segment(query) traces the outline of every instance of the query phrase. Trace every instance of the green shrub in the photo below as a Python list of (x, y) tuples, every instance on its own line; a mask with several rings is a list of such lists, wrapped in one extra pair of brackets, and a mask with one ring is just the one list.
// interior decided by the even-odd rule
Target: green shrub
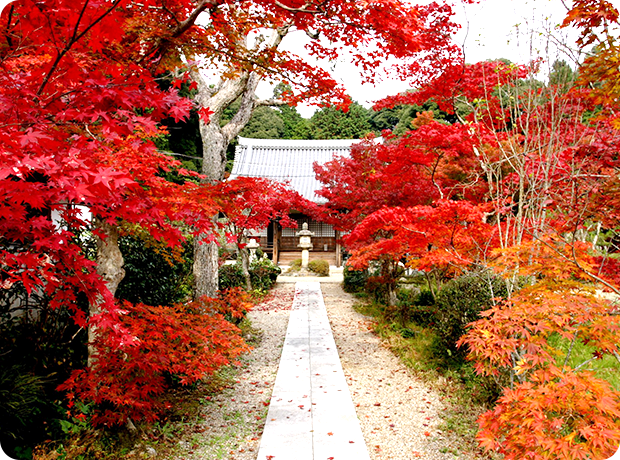
[(281, 268), (279, 267), (266, 257), (255, 259), (250, 265), (249, 272), (250, 272), (252, 288), (255, 290), (270, 290), (276, 282), (278, 276), (281, 272)]
[(505, 297), (507, 293), (505, 282), (501, 278), (492, 276), (487, 273), (469, 273), (446, 283), (437, 294), (437, 319), (434, 328), (437, 333), (437, 351), (459, 359), (463, 358), (467, 350), (457, 349), (456, 342), (466, 331), (468, 324), (480, 318), (480, 312), (486, 310), (492, 303), (492, 298)]
[(116, 292), (116, 297), (135, 303), (142, 303), (153, 306), (162, 305), (170, 306), (175, 303), (187, 300), (191, 295), (192, 291), (191, 282), (193, 258), (193, 250), (190, 241), (186, 244), (183, 253), (183, 259), (169, 248), (152, 246), (138, 238), (131, 236), (123, 236), (119, 241), (119, 246), (123, 255), (125, 275)]
[(353, 270), (350, 266), (345, 264), (343, 271), (343, 288), (346, 292), (350, 293), (354, 293), (363, 292), (365, 288), (368, 277), (368, 270)]
[(400, 302), (407, 304), (413, 304), (418, 297), (420, 293), (420, 289), (416, 287), (412, 288), (407, 286), (406, 288), (402, 288), (398, 289), (397, 293), (397, 297)]
[(326, 260), (311, 260), (308, 265), (309, 270), (321, 276), (329, 276), (330, 271), (329, 264)]
[(426, 287), (421, 289), (401, 289), (397, 292), (398, 302), (398, 312), (400, 321), (403, 325), (408, 322), (413, 322), (422, 327), (430, 327), (434, 328), (438, 321), (437, 308), (431, 291)]
[(295, 259), (289, 263), (289, 267), (287, 271), (287, 273), (298, 272), (301, 270), (302, 259)]
[[(266, 291), (272, 288), (282, 270), (266, 257), (252, 261), (249, 268), (250, 279), (253, 290), (262, 291)], [(240, 263), (222, 265), (219, 270), (219, 289), (223, 290), (237, 287), (246, 288), (246, 283)]]
[(226, 264), (219, 267), (219, 282), (218, 284), (219, 290), (223, 290), (232, 288), (237, 287), (241, 287), (245, 289), (245, 279), (241, 265), (237, 263), (233, 264)]

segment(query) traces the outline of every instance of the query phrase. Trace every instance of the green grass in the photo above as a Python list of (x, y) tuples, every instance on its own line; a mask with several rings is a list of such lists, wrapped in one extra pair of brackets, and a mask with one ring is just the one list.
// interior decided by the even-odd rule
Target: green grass
[[(608, 354), (599, 359), (592, 359), (597, 348), (585, 344), (579, 340), (575, 340), (567, 365), (573, 368), (581, 367), (581, 369), (592, 371), (598, 378), (608, 381), (616, 391), (620, 391), (620, 362), (615, 356)], [(558, 335), (554, 335), (549, 340), (550, 345), (555, 348), (562, 351), (562, 355), (558, 357), (558, 365), (563, 366), (565, 357), (571, 346), (571, 341), (567, 339), (562, 338)]]

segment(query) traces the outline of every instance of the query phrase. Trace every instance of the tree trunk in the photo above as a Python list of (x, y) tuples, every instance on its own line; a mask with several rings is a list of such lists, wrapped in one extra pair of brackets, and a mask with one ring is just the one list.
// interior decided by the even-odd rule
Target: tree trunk
[(203, 145), (203, 161), (201, 173), (206, 176), (204, 180), (209, 183), (215, 183), (223, 180), (226, 163), (226, 152), (230, 139), (227, 138), (219, 125), (219, 120), (213, 120), (207, 123), (201, 119), (199, 123), (201, 136)]
[[(194, 258), (193, 271), (195, 283), (195, 291), (194, 295), (196, 299), (205, 296), (212, 298), (217, 296), (219, 280), (219, 247), (217, 241), (207, 241), (207, 235), (201, 234), (194, 240)], [(223, 133), (219, 123), (205, 123), (201, 118), (200, 123), (200, 129), (203, 145), (203, 160), (202, 173), (205, 177), (204, 182), (215, 183), (223, 180), (226, 161), (226, 153), (228, 142)], [(213, 221), (217, 220), (217, 216), (213, 216)]]
[[(258, 75), (245, 73), (234, 79), (227, 80), (216, 91), (207, 85), (197, 72), (193, 72), (193, 76), (198, 84), (198, 101), (202, 107), (208, 108), (213, 112), (208, 122), (200, 118), (200, 130), (203, 146), (203, 158), (202, 173), (205, 177), (204, 182), (215, 183), (223, 180), (226, 164), (226, 153), (229, 143), (240, 132), (250, 119), (256, 104), (255, 92), (260, 79)], [(201, 235), (195, 240), (194, 251), (194, 257), (195, 299), (203, 296), (216, 297), (218, 288), (218, 245), (216, 241), (210, 242), (204, 242), (206, 235)], [(241, 105), (238, 111), (224, 127), (220, 126), (221, 117), (225, 108), (241, 96)]]
[(206, 235), (201, 235), (195, 239), (194, 246), (194, 259), (193, 270), (195, 282), (195, 299), (199, 298), (203, 296), (212, 297), (216, 297), (218, 289), (219, 275), (218, 277), (219, 263), (219, 247), (217, 242), (202, 242), (206, 239)]
[[(96, 258), (97, 266), (97, 272), (105, 281), (108, 289), (113, 297), (120, 283), (126, 274), (123, 268), (124, 260), (118, 244), (119, 234), (118, 226), (112, 225), (97, 218), (93, 218), (93, 222), (96, 229), (105, 235), (105, 239), (96, 236), (97, 248), (97, 254)], [(92, 366), (96, 351), (93, 344), (97, 334), (96, 328), (90, 324), (88, 332), (88, 365)], [(99, 299), (90, 305), (89, 314), (92, 317), (100, 313), (103, 299)]]
[[(189, 69), (198, 89), (196, 100), (201, 107), (211, 111), (210, 119), (206, 122), (200, 117), (200, 130), (203, 146), (203, 159), (202, 174), (206, 175), (205, 182), (213, 183), (223, 180), (226, 164), (226, 151), (229, 144), (247, 124), (254, 110), (257, 105), (283, 105), (283, 101), (270, 100), (258, 101), (256, 97), (256, 89), (262, 78), (260, 74), (247, 67), (233, 76), (227, 76), (235, 72), (233, 68), (224, 69), (218, 82), (213, 85), (207, 84), (196, 66)], [(217, 292), (218, 274), (217, 242), (200, 244), (206, 237), (202, 235), (196, 239), (195, 252), (194, 274), (196, 285), (195, 297), (203, 295), (215, 296)], [(292, 20), (273, 30), (271, 37), (266, 43), (260, 42), (266, 53), (276, 50), (292, 26)], [(221, 121), (224, 110), (240, 97), (241, 101), (239, 110), (225, 126), (221, 126)], [(240, 48), (247, 47), (250, 41), (246, 37), (239, 40)], [(188, 56), (188, 62), (194, 61), (194, 56)]]
[[(239, 255), (241, 259), (241, 264), (243, 275), (245, 279), (246, 289), (249, 293), (252, 289), (251, 278), (249, 270), (250, 262), (250, 257), (248, 249), (245, 247), (241, 248), (240, 246), (239, 251)], [(243, 236), (242, 243), (247, 243), (247, 237)]]

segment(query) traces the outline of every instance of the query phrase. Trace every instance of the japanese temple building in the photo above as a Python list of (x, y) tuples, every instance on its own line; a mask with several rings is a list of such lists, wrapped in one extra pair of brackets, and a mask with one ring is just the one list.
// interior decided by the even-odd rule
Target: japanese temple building
[[(300, 140), (256, 139), (239, 137), (232, 170), (230, 177), (260, 177), (285, 183), (305, 198), (319, 204), (324, 200), (315, 193), (321, 186), (313, 170), (313, 163), (323, 164), (333, 159), (334, 155), (348, 156), (352, 145), (360, 140)], [(278, 223), (274, 222), (260, 232), (260, 246), (276, 263), (287, 265), (290, 261), (301, 258), (301, 249), (297, 246), (299, 242), (296, 232), (301, 229), (304, 222), (308, 223), (309, 230), (315, 234), (312, 238), (313, 248), (310, 253), (310, 260), (324, 259), (332, 265), (341, 266), (342, 258), (338, 232), (329, 224), (314, 220), (300, 213), (295, 213), (290, 216), (298, 222), (298, 229), (282, 228)]]

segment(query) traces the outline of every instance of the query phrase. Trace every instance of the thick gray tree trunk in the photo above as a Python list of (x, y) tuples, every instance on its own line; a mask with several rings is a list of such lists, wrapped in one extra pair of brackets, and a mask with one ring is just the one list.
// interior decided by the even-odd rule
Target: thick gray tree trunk
[[(245, 247), (239, 249), (239, 256), (241, 260), (241, 264), (242, 270), (246, 285), (246, 289), (249, 293), (253, 288), (251, 281), (251, 276), (249, 271), (250, 265), (250, 257), (249, 250)], [(242, 242), (247, 244), (247, 237), (243, 237)]]
[[(96, 237), (97, 249), (97, 254), (96, 258), (97, 266), (97, 272), (104, 280), (112, 296), (114, 296), (119, 285), (125, 275), (125, 271), (123, 268), (124, 260), (118, 244), (119, 234), (118, 226), (112, 225), (97, 218), (93, 218), (93, 223), (95, 228), (105, 235), (105, 238)], [(91, 325), (88, 331), (88, 365), (92, 366), (96, 351), (93, 344), (97, 336), (97, 331), (95, 327)], [(99, 299), (90, 305), (89, 314), (92, 317), (100, 313), (102, 300)]]
[(195, 283), (195, 299), (199, 298), (203, 296), (215, 297), (218, 291), (219, 277), (218, 273), (219, 265), (219, 247), (217, 242), (211, 242), (205, 241), (207, 235), (201, 235), (195, 239), (194, 246), (194, 258), (193, 271)]
[[(226, 152), (229, 144), (248, 123), (255, 108), (259, 105), (282, 105), (278, 100), (258, 101), (256, 95), (256, 89), (262, 78), (260, 74), (250, 70), (243, 71), (232, 77), (224, 76), (216, 85), (209, 85), (204, 81), (197, 68), (193, 68), (191, 74), (198, 87), (196, 100), (201, 107), (210, 109), (211, 113), (208, 123), (200, 118), (200, 130), (203, 147), (203, 158), (202, 173), (205, 177), (204, 182), (213, 183), (223, 180), (226, 164)], [(195, 298), (203, 296), (216, 297), (218, 284), (218, 251), (216, 242), (205, 242), (206, 235), (202, 235), (196, 239), (194, 247), (194, 258)], [(288, 32), (290, 24), (275, 30), (265, 49), (276, 49)], [(241, 99), (240, 108), (229, 122), (221, 126), (223, 111), (239, 98)]]
[[(204, 182), (215, 183), (224, 179), (224, 175), (226, 164), (226, 152), (229, 144), (238, 134), (248, 122), (256, 105), (254, 93), (261, 78), (254, 74), (243, 74), (233, 80), (227, 80), (216, 93), (205, 85), (198, 74), (194, 76), (198, 83), (199, 93), (197, 98), (201, 106), (210, 108), (213, 112), (208, 123), (200, 119), (200, 130), (203, 146), (203, 158), (202, 173), (205, 177)], [(203, 296), (216, 297), (218, 288), (218, 242), (208, 242), (206, 234), (195, 239), (194, 252), (194, 259), (195, 299)], [(242, 98), (241, 107), (233, 119), (224, 126), (220, 126), (221, 117), (225, 108), (240, 97)]]

